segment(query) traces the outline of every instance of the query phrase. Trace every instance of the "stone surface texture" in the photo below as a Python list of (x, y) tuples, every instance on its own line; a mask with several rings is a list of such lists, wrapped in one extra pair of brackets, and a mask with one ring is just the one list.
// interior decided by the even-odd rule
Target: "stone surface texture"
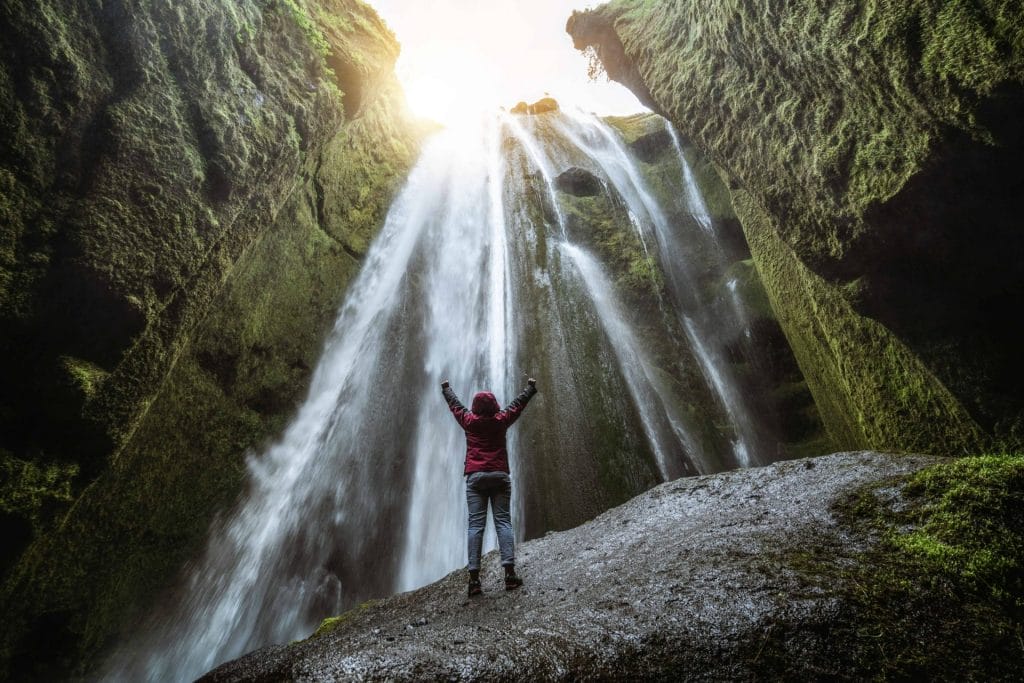
[[(768, 661), (784, 660), (792, 678), (844, 677), (843, 640), (828, 635), (846, 619), (845, 586), (838, 571), (875, 541), (839, 521), (834, 506), (862, 486), (875, 485), (943, 460), (933, 457), (854, 452), (780, 463), (771, 466), (676, 480), (659, 486), (577, 528), (525, 542), (517, 549), (517, 568), (526, 584), (515, 592), (504, 591), (495, 551), (486, 556), (482, 573), (483, 597), (466, 598), (466, 573), (459, 570), (424, 588), (361, 606), (323, 624), (317, 633), (304, 641), (262, 649), (211, 671), (201, 681), (472, 680), (743, 680), (757, 677)], [(812, 553), (835, 571), (804, 572), (792, 558)]]

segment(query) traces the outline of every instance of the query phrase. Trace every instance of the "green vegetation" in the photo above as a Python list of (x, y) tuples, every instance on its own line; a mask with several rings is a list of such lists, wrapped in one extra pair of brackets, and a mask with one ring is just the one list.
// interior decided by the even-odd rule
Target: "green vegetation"
[(767, 219), (744, 191), (734, 191), (735, 205), (750, 241), (750, 247), (769, 298), (788, 339), (834, 444), (847, 448), (894, 448), (911, 452), (969, 453), (982, 441), (979, 428), (961, 404), (909, 348), (877, 322), (859, 314), (844, 294), (808, 268), (776, 232), (767, 227)]
[(0, 456), (0, 514), (29, 521), (34, 531), (43, 530), (58, 510), (66, 509), (72, 501), (72, 482), (78, 473), (78, 465), (73, 463), (52, 463), (44, 466), (35, 462), (19, 460), (4, 452)]
[[(571, 528), (657, 484), (657, 466), (653, 456), (637, 428), (634, 416), (622, 414), (623, 400), (615, 360), (604, 342), (602, 325), (588, 308), (574, 305), (583, 296), (582, 292), (570, 292), (576, 281), (557, 279), (550, 287), (533, 288), (533, 277), (517, 278), (518, 319), (527, 326), (519, 332), (532, 343), (519, 347), (515, 366), (529, 369), (542, 388), (539, 408), (531, 408), (531, 417), (517, 425), (515, 438), (526, 447), (521, 451), (530, 461), (522, 470), (522, 490), (529, 492), (523, 532), (529, 537), (540, 535), (549, 530)], [(507, 219), (512, 230), (523, 230), (510, 243), (511, 248), (532, 250), (516, 262), (537, 263), (558, 278), (560, 250), (548, 251), (549, 243), (542, 238), (545, 228), (558, 229), (545, 185), (538, 175), (523, 175), (523, 196)], [(564, 410), (605, 417), (585, 432), (565, 438)], [(544, 410), (544, 402), (552, 400), (554, 393), (544, 393), (543, 387), (565, 386), (567, 382), (586, 390), (560, 395), (560, 410)], [(571, 330), (575, 340), (569, 348), (563, 339), (552, 337), (552, 329)], [(518, 166), (512, 173), (528, 173), (525, 157), (512, 154), (509, 163)], [(557, 319), (558, 328), (545, 323)]]
[[(821, 455), (834, 449), (822, 426), (820, 416), (783, 334), (745, 241), (728, 190), (712, 165), (684, 138), (680, 146), (714, 224), (715, 239), (689, 241), (689, 266), (700, 290), (697, 296), (707, 307), (732, 296), (730, 282), (742, 304), (762, 360), (752, 365), (743, 353), (737, 353), (731, 369), (750, 395), (760, 394), (761, 421), (771, 427), (778, 440), (773, 458)], [(622, 133), (623, 139), (643, 161), (638, 165), (648, 188), (666, 212), (667, 221), (685, 229), (698, 230), (689, 214), (682, 188), (684, 182), (681, 162), (661, 119), (648, 113), (623, 117), (608, 117), (607, 121)], [(589, 223), (598, 227), (593, 232), (604, 263), (618, 264), (619, 284), (631, 309), (653, 308), (650, 296), (665, 296), (661, 273), (655, 273), (656, 281), (635, 278), (634, 273), (647, 274), (641, 267), (648, 261), (653, 269), (656, 265), (639, 250), (639, 241), (633, 250), (616, 243), (622, 234), (635, 234), (626, 216), (617, 217), (618, 233), (613, 225), (604, 226), (612, 211), (605, 207), (590, 211)], [(674, 364), (669, 360), (678, 350), (653, 346), (667, 368)], [(696, 396), (691, 382), (681, 394), (690, 397)], [(694, 416), (694, 424), (708, 424), (707, 416)], [(728, 420), (721, 420), (720, 429), (729, 432)], [(564, 198), (572, 206), (578, 198)], [(645, 288), (648, 300), (642, 300)], [(647, 288), (638, 285), (652, 282)], [(722, 275), (723, 258), (726, 266)]]
[(1010, 602), (1015, 607), (1024, 609), (1024, 456), (1002, 456), (967, 457), (951, 464), (926, 469), (911, 478), (903, 491), (912, 502), (911, 510), (900, 513), (900, 522), (912, 524), (913, 530), (904, 533), (890, 529), (886, 540), (899, 554), (936, 579), (952, 581), (975, 593)]
[(638, 113), (624, 116), (610, 116), (604, 117), (605, 121), (619, 131), (626, 145), (633, 145), (642, 137), (656, 132), (664, 127), (659, 118), (647, 113)]
[(340, 615), (324, 619), (311, 636), (309, 638), (316, 638), (330, 633), (370, 608), (380, 603), (380, 600), (371, 600), (362, 603), (356, 607), (351, 609)]
[(1019, 661), (1024, 652), (1024, 457), (1017, 455), (971, 457), (921, 470), (907, 479), (862, 491), (836, 508), (843, 522), (881, 539), (871, 550), (855, 557), (856, 563), (842, 571), (850, 607), (849, 620), (838, 635), (850, 638), (851, 675), (856, 678), (951, 680), (1007, 680), (1019, 674)]
[(578, 197), (562, 194), (558, 198), (569, 230), (580, 233), (581, 242), (592, 245), (600, 255), (602, 262), (607, 263), (615, 278), (616, 284), (636, 297), (660, 296), (664, 286), (663, 275), (651, 255), (645, 252), (642, 244), (623, 207), (615, 204), (604, 193), (591, 197)]
[(300, 29), (314, 49), (323, 57), (327, 57), (331, 52), (331, 47), (318, 24), (309, 15), (306, 7), (297, 0), (265, 0), (267, 9), (285, 14), (291, 18)]

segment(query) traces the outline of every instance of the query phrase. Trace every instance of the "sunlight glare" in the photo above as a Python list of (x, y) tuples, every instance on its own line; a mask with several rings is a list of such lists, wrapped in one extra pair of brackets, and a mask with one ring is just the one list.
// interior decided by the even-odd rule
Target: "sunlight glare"
[(395, 69), (413, 114), (446, 125), (477, 117), (482, 110), (513, 107), (519, 101), (533, 102), (550, 93), (564, 106), (574, 105), (603, 114), (629, 114), (647, 109), (627, 90), (617, 83), (587, 81), (587, 60), (573, 48), (571, 39), (565, 32), (565, 23), (571, 12), (589, 4), (584, 0), (439, 0), (369, 0), (395, 33), (402, 50)]
[(492, 65), (485, 59), (467, 59), (466, 55), (448, 45), (419, 56), (417, 74), (410, 78), (402, 78), (407, 103), (415, 115), (445, 124), (449, 124), (478, 116), (483, 110), (492, 110), (503, 104), (494, 86), (495, 79)]

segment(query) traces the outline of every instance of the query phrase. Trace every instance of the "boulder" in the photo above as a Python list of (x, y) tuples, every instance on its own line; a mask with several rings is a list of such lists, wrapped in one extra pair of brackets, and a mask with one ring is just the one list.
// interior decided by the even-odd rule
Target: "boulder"
[[(860, 509), (904, 510), (917, 499), (907, 493), (906, 477), (942, 460), (932, 457), (853, 452), (667, 482), (573, 530), (549, 534), (518, 545), (517, 567), (526, 584), (514, 593), (503, 590), (496, 552), (485, 557), (482, 574), (484, 596), (467, 599), (465, 571), (459, 570), (424, 588), (365, 604), (326, 622), (306, 640), (265, 648), (218, 667), (200, 680), (210, 683), (261, 680), (717, 680), (869, 678), (900, 672), (898, 658), (917, 663), (932, 646), (949, 653), (950, 661), (933, 660), (934, 669), (956, 679), (958, 673), (1000, 675), (1017, 667), (1016, 644), (985, 644), (983, 656), (972, 650), (971, 633), (988, 628), (937, 582), (891, 593), (876, 591), (870, 576), (856, 570), (881, 543), (878, 529), (852, 522)], [(893, 661), (871, 655), (880, 645), (874, 636), (891, 627), (899, 628), (885, 646)], [(1021, 473), (1019, 462), (978, 463), (977, 471), (1004, 468), (1011, 479)], [(914, 590), (913, 602), (930, 605), (927, 619), (902, 602), (901, 591)], [(865, 612), (864, 595), (887, 596), (894, 604), (871, 603), (878, 613)], [(937, 623), (948, 616), (950, 629), (936, 638)], [(970, 598), (973, 610), (991, 599)], [(908, 628), (898, 620), (907, 614), (914, 620)]]
[(540, 114), (559, 110), (559, 106), (556, 100), (550, 97), (545, 97), (530, 105), (529, 110), (529, 114)]

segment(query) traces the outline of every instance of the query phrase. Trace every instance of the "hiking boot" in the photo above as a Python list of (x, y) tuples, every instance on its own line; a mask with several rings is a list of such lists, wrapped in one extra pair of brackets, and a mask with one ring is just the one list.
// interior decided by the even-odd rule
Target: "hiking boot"
[(482, 589), (481, 584), (479, 580), (471, 580), (468, 584), (468, 596), (471, 597), (479, 595), (482, 593)]
[(514, 574), (507, 574), (505, 577), (505, 589), (508, 591), (515, 590), (523, 585), (523, 580), (518, 576)]

